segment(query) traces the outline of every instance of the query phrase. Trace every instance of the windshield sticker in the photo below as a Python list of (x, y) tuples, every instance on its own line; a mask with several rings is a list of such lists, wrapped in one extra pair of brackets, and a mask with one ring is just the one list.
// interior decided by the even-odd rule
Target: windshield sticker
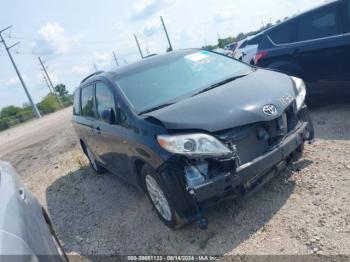
[(208, 60), (209, 57), (210, 56), (203, 52), (196, 52), (198, 53), (194, 53), (186, 56), (184, 57), (192, 62), (196, 62), (195, 63), (201, 62), (201, 63)]

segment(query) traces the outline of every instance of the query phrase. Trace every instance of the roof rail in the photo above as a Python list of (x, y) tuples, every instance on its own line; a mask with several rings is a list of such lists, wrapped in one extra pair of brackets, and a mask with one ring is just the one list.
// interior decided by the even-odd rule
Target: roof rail
[(90, 78), (96, 75), (98, 75), (104, 72), (105, 71), (99, 70), (101, 71), (97, 71), (89, 75), (83, 79), (80, 83), (81, 85), (83, 83)]

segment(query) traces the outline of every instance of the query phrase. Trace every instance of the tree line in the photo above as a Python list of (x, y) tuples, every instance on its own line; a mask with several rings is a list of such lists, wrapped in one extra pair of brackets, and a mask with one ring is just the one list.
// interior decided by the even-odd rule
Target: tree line
[[(63, 107), (67, 107), (73, 104), (73, 95), (69, 94), (64, 84), (60, 84), (55, 86), (55, 91), (57, 95), (50, 93), (43, 98), (37, 105), (38, 108), (42, 115), (45, 115), (56, 111), (62, 108)], [(33, 113), (32, 108), (29, 104), (25, 104), (22, 106), (13, 106), (13, 105), (5, 107), (0, 110), (0, 131), (7, 129), (18, 124), (29, 120), (35, 117)], [(58, 95), (62, 103), (62, 107), (61, 106), (57, 98)]]

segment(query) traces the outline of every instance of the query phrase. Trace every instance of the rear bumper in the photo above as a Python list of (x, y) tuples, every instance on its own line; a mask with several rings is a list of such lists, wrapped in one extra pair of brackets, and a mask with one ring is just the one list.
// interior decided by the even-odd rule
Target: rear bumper
[(267, 153), (254, 159), (254, 160), (239, 167), (234, 171), (226, 173), (220, 174), (202, 184), (195, 187), (194, 191), (197, 201), (200, 202), (216, 197), (217, 198), (221, 198), (233, 191), (239, 186), (244, 185), (252, 188), (256, 183), (260, 182), (278, 166), (278, 164), (289, 157), (298, 147), (302, 145), (307, 138), (308, 128), (308, 122), (304, 122), (296, 128), (273, 149)]

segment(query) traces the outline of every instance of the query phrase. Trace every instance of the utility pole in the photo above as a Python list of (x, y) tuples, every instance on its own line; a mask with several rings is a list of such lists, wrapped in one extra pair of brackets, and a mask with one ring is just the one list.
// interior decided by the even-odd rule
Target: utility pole
[(63, 106), (58, 94), (57, 94), (55, 89), (50, 78), (48, 73), (47, 72), (46, 67), (45, 67), (43, 62), (39, 56), (38, 59), (42, 67), (42, 71), (43, 69), (45, 76), (46, 74), (46, 78), (52, 89), (57, 98), (58, 101), (61, 107), (63, 107)]
[(53, 94), (53, 93), (49, 84), (46, 78), (45, 74), (42, 74), (44, 80), (51, 94)]
[(168, 48), (169, 51), (173, 51), (173, 48), (171, 44), (167, 30), (163, 20), (162, 16), (160, 16), (163, 27), (164, 30), (166, 35), (169, 46), (169, 50)]
[(18, 42), (13, 45), (9, 47), (7, 45), (2, 35), (2, 33), (12, 27), (13, 26), (9, 26), (4, 29), (0, 31), (0, 35), (1, 41), (3, 44), (11, 61), (19, 79), (24, 89), (30, 103), (32, 107), (33, 112), (36, 116), (37, 118), (41, 118), (41, 115), (38, 109), (33, 101), (29, 92), (21, 75), (10, 52), (10, 49), (20, 43)]
[(119, 66), (119, 64), (115, 53), (113, 50), (113, 53), (114, 59), (117, 65), (118, 68)]
[(138, 40), (136, 36), (136, 34), (134, 34), (134, 36), (136, 43), (138, 47), (138, 49), (140, 53), (142, 60), (144, 57), (141, 50)]
[(93, 66), (95, 70), (96, 73), (98, 70), (97, 65), (94, 63), (93, 62)]

